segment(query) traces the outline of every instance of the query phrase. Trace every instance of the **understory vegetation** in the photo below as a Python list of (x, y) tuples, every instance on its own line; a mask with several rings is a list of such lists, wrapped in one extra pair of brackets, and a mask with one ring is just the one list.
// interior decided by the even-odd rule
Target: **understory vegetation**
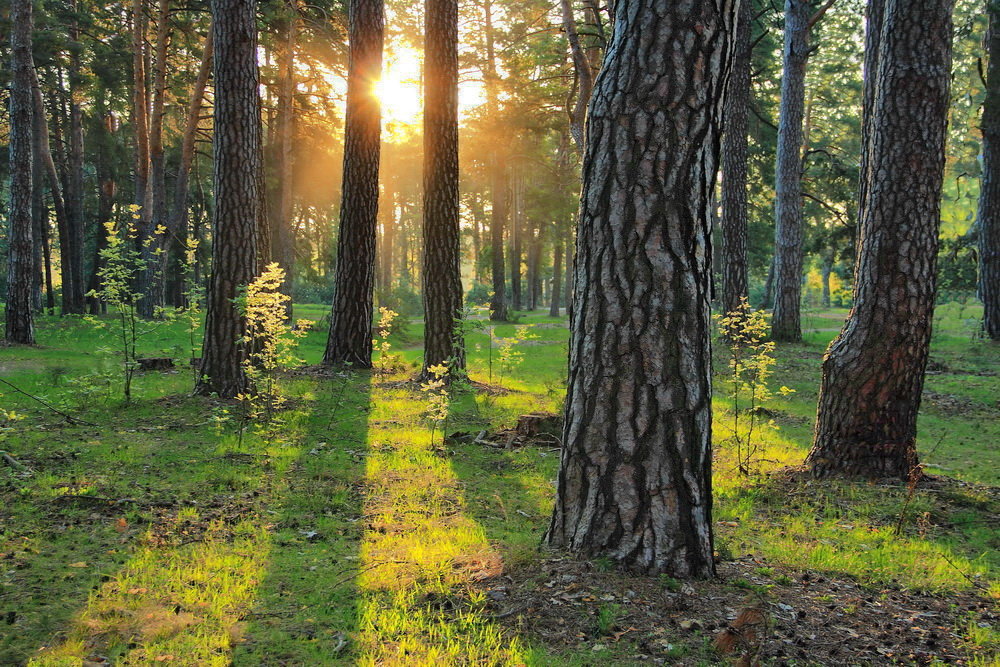
[[(37, 346), (3, 350), (0, 377), (50, 406), (2, 385), (0, 447), (8, 456), (0, 466), (0, 664), (73, 665), (84, 663), (216, 665), (302, 664), (720, 664), (712, 638), (745, 607), (761, 608), (771, 620), (759, 639), (762, 654), (775, 663), (830, 664), (834, 633), (864, 635), (888, 662), (951, 662), (993, 666), (1000, 657), (1000, 635), (995, 626), (1000, 588), (1000, 495), (1000, 359), (995, 346), (968, 335), (967, 309), (944, 305), (939, 312), (920, 424), (920, 454), (930, 478), (911, 488), (864, 482), (812, 481), (797, 469), (810, 445), (821, 355), (847, 313), (841, 309), (806, 313), (804, 343), (776, 347), (770, 399), (752, 408), (773, 427), (757, 430), (752, 466), (731, 444), (733, 419), (724, 346), (716, 345), (715, 501), (716, 545), (722, 578), (712, 583), (622, 578), (605, 562), (580, 563), (539, 548), (551, 512), (559, 443), (500, 438), (525, 413), (560, 412), (565, 389), (566, 319), (526, 315), (516, 324), (468, 328), (470, 381), (451, 384), (444, 420), (428, 420), (429, 396), (416, 381), (421, 323), (398, 320), (381, 334), (380, 351), (401, 357), (371, 373), (319, 368), (326, 336), (323, 326), (303, 329), (296, 352), (306, 364), (273, 372), (284, 399), (266, 428), (244, 429), (226, 416), (240, 409), (235, 402), (189, 396), (191, 376), (187, 366), (135, 374), (129, 405), (123, 405), (120, 352), (107, 329), (75, 317), (40, 318)], [(137, 342), (138, 355), (188, 360), (189, 323), (175, 319), (156, 324)], [(878, 611), (885, 623), (906, 630), (895, 644), (879, 639), (867, 614)], [(812, 619), (823, 621), (829, 635), (781, 639)], [(319, 321), (327, 307), (296, 304), (295, 317)], [(642, 599), (669, 605), (659, 618), (642, 620)]]

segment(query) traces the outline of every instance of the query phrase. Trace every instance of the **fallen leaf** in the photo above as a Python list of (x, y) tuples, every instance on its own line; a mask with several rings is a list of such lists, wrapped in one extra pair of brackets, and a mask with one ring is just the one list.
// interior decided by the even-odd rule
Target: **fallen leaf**
[(83, 561), (79, 561), (79, 562), (69, 564), (68, 567), (75, 568), (83, 568), (87, 567), (87, 563)]

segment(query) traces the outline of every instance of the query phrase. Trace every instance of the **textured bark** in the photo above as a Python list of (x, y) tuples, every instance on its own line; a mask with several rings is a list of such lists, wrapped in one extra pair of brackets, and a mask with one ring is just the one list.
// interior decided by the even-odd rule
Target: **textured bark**
[[(866, 23), (864, 65), (864, 81), (861, 118), (861, 151), (859, 163), (858, 204), (858, 219), (860, 220), (866, 204), (867, 189), (870, 177), (869, 170), (872, 137), (871, 124), (876, 96), (877, 73), (879, 64), (879, 51), (885, 0), (869, 0), (866, 12)], [(859, 253), (859, 246), (854, 251)]]
[(606, 556), (631, 571), (706, 578), (714, 574), (711, 519), (710, 242), (710, 205), (719, 154), (721, 115), (736, 3), (712, 1), (677, 3), (667, 0), (635, 0), (618, 3), (613, 38), (591, 102), (584, 162), (571, 325), (570, 362), (565, 425), (556, 504), (546, 539), (551, 546), (573, 550), (587, 557)]
[(195, 392), (204, 395), (212, 393), (228, 398), (248, 389), (243, 364), (247, 350), (241, 341), (245, 331), (245, 322), (233, 305), (240, 288), (250, 283), (257, 274), (261, 209), (261, 120), (257, 58), (256, 0), (212, 0), (214, 56), (214, 158), (215, 207), (212, 224), (212, 274), (207, 295), (207, 309), (201, 371)]
[(751, 70), (751, 28), (752, 10), (750, 0), (743, 0), (738, 11), (733, 63), (727, 91), (727, 109), (722, 149), (721, 245), (722, 309), (725, 314), (739, 309), (742, 300), (748, 296), (747, 243), (747, 171), (748, 149), (748, 116), (750, 100)]
[(561, 17), (569, 46), (577, 82), (577, 93), (574, 106), (570, 113), (570, 131), (578, 149), (582, 150), (585, 134), (586, 114), (593, 87), (593, 70), (587, 52), (583, 47), (578, 33), (571, 0), (560, 0)]
[(429, 366), (448, 363), (453, 377), (464, 374), (465, 364), (464, 340), (459, 325), (463, 304), (460, 264), (458, 129), (457, 85), (458, 79), (458, 57), (457, 0), (425, 0), (424, 150), (423, 177), (423, 237), (422, 286), (425, 321), (423, 376), (427, 376)]
[(781, 341), (797, 341), (801, 339), (800, 302), (803, 255), (803, 230), (801, 180), (803, 166), (802, 153), (806, 66), (809, 53), (809, 22), (812, 11), (809, 0), (785, 0), (785, 17), (783, 67), (775, 177), (776, 205), (774, 288), (774, 309), (772, 321), (772, 338)]
[(935, 291), (935, 279), (951, 62), (951, 0), (886, 0), (881, 34), (876, 97), (869, 126), (871, 133), (867, 193), (861, 220), (853, 309), (842, 333), (832, 344), (824, 361), (815, 440), (808, 461), (815, 476), (842, 474), (907, 479), (917, 464), (916, 427), (930, 340)]
[(350, 53), (345, 130), (345, 145), (340, 230), (338, 240), (336, 278), (330, 328), (323, 363), (334, 365), (349, 364), (368, 369), (372, 363), (372, 323), (378, 213), (381, 110), (373, 85), (381, 77), (384, 22), (384, 6), (382, 0), (352, 0), (350, 6), (349, 29)]
[(9, 106), (9, 151), (11, 180), (7, 288), (5, 318), (5, 339), (8, 343), (35, 344), (32, 301), (34, 278), (32, 203), (33, 175), (32, 171), (33, 97), (31, 88), (32, 54), (32, 0), (11, 0), (11, 76)]
[(988, 40), (989, 64), (987, 74), (987, 87), (982, 120), (982, 159), (983, 169), (978, 212), (980, 261), (979, 274), (979, 293), (984, 305), (984, 325), (986, 335), (994, 341), (1000, 341), (1000, 4), (995, 0), (988, 0), (990, 24)]

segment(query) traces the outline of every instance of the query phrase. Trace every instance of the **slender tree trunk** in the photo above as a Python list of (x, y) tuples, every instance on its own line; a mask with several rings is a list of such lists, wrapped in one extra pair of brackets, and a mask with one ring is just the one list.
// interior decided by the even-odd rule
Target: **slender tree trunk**
[[(489, 158), (491, 203), (490, 239), (491, 249), (491, 266), (493, 293), (490, 306), (490, 321), (505, 322), (509, 320), (508, 304), (506, 294), (506, 273), (504, 251), (504, 228), (508, 220), (509, 184), (507, 166), (504, 155), (495, 147)], [(487, 58), (484, 76), (488, 110), (491, 118), (497, 119), (499, 115), (499, 97), (495, 47), (495, 38), (492, 15), (492, 0), (484, 0), (484, 24)]]
[(558, 317), (560, 313), (560, 301), (562, 286), (562, 260), (563, 250), (561, 230), (556, 229), (553, 247), (553, 272), (550, 307), (549, 314), (550, 317)]
[(1000, 3), (996, 0), (987, 0), (990, 24), (988, 39), (989, 62), (987, 76), (987, 91), (983, 107), (982, 128), (982, 159), (983, 169), (978, 212), (980, 269), (979, 274), (979, 293), (984, 305), (984, 326), (986, 335), (992, 340), (1000, 342)]
[(748, 148), (748, 116), (750, 100), (751, 70), (751, 31), (752, 9), (750, 0), (742, 0), (738, 14), (733, 63), (727, 94), (727, 110), (722, 148), (722, 184), (721, 219), (722, 309), (725, 314), (736, 311), (748, 296), (747, 241), (747, 170)]
[(577, 81), (577, 93), (574, 106), (570, 113), (570, 130), (575, 143), (579, 150), (583, 149), (587, 108), (593, 88), (593, 70), (587, 54), (581, 43), (572, 6), (571, 0), (559, 0), (563, 26), (570, 49)]
[(775, 181), (776, 201), (775, 254), (775, 297), (772, 324), (772, 338), (781, 341), (801, 341), (800, 306), (804, 232), (803, 227), (801, 193), (803, 126), (806, 66), (809, 53), (809, 23), (812, 10), (810, 0), (786, 0), (783, 67)]
[[(51, 282), (50, 259), (47, 255), (48, 211), (44, 196), (43, 182), (45, 177), (43, 162), (40, 157), (39, 142), (40, 133), (45, 131), (45, 117), (34, 109), (34, 100), (32, 96), (32, 209), (34, 282), (33, 306), (37, 312), (42, 310), (43, 290), (47, 287), (46, 278)], [(50, 314), (54, 313), (54, 296), (49, 290), (45, 297), (53, 303), (46, 302), (46, 312)], [(33, 93), (29, 88), (29, 93)]]
[(146, 62), (146, 0), (134, 0), (132, 8), (132, 35), (133, 81), (132, 116), (135, 145), (135, 191), (133, 203), (141, 208), (140, 237), (149, 226), (151, 211), (151, 191), (149, 187), (150, 169), (150, 157)]
[(714, 574), (711, 512), (710, 245), (710, 207), (719, 151), (721, 116), (736, 3), (635, 0), (618, 3), (612, 42), (591, 102), (584, 160), (565, 423), (556, 505), (546, 539), (551, 546), (573, 550), (587, 557), (607, 557), (631, 571), (685, 577), (709, 577)]
[(96, 176), (99, 183), (96, 240), (87, 287), (87, 304), (89, 312), (94, 315), (100, 314), (106, 310), (106, 304), (95, 295), (100, 288), (100, 271), (105, 262), (100, 253), (107, 247), (108, 239), (105, 223), (112, 220), (114, 200), (117, 189), (113, 168), (107, 149), (113, 140), (113, 136), (117, 129), (116, 119), (111, 112), (106, 111), (103, 115), (103, 122), (98, 141), (92, 142), (97, 146), (96, 165)]
[(544, 241), (543, 230), (540, 228), (531, 232), (531, 238), (528, 253), (528, 262), (529, 310), (533, 311), (538, 308), (541, 298), (541, 252)]
[(521, 274), (522, 254), (523, 214), (522, 202), (523, 178), (521, 172), (517, 171), (512, 179), (510, 253), (511, 297), (513, 311), (520, 311), (523, 307)]
[(823, 308), (831, 308), (831, 289), (830, 285), (833, 266), (832, 250), (824, 253), (821, 267), (822, 289), (822, 299), (821, 304)]
[(340, 228), (338, 240), (336, 278), (330, 329), (323, 362), (329, 365), (351, 365), (368, 369), (372, 364), (372, 324), (378, 214), (381, 108), (371, 84), (381, 77), (384, 22), (384, 6), (382, 0), (351, 0), (349, 26), (350, 54), (345, 132), (345, 146)]
[[(296, 45), (299, 23), (297, 0), (286, 0), (286, 10), (288, 16), (283, 45), (279, 55), (278, 64), (281, 78), (278, 96), (277, 128), (278, 134), (278, 200), (273, 208), (276, 214), (272, 222), (272, 259), (285, 269), (285, 279), (281, 289), (284, 294), (292, 295), (295, 255), (293, 179), (293, 161), (295, 120), (294, 96), (296, 83), (295, 69)], [(293, 302), (287, 301), (287, 317), (292, 318)]]
[(5, 317), (5, 341), (14, 344), (34, 344), (34, 315), (32, 306), (33, 272), (32, 173), (33, 96), (31, 88), (32, 54), (32, 0), (11, 0), (11, 76), (9, 106), (9, 148), (11, 180), (7, 287)]
[(385, 185), (385, 199), (386, 205), (383, 214), (383, 231), (381, 251), (381, 265), (383, 274), (381, 279), (383, 296), (383, 303), (391, 302), (394, 276), (394, 266), (395, 238), (397, 229), (395, 191), (389, 181)]
[(460, 259), (458, 132), (457, 86), (458, 82), (458, 16), (457, 0), (425, 0), (424, 154), (423, 237), (422, 286), (425, 320), (423, 377), (427, 377), (431, 366), (448, 364), (451, 378), (465, 374), (465, 349), (460, 323), (463, 307)]
[(215, 393), (224, 398), (231, 398), (248, 389), (243, 363), (246, 358), (245, 321), (234, 305), (240, 289), (252, 282), (258, 272), (259, 232), (261, 225), (261, 120), (257, 52), (256, 0), (212, 0), (215, 98), (214, 115), (214, 178), (215, 206), (212, 225), (212, 274), (207, 295), (207, 310), (200, 377), (195, 392), (202, 395)]
[(815, 441), (807, 460), (816, 476), (841, 474), (908, 479), (917, 469), (916, 424), (929, 348), (935, 293), (935, 277), (951, 66), (952, 0), (886, 0), (880, 39), (877, 92), (870, 124), (871, 137), (866, 194), (862, 215), (853, 309), (845, 327), (824, 358)]

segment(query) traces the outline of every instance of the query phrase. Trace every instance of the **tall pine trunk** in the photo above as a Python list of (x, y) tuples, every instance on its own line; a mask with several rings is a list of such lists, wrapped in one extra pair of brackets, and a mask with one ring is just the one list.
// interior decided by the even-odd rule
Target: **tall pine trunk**
[(1000, 342), (1000, 3), (996, 0), (987, 0), (990, 24), (988, 39), (989, 62), (987, 76), (986, 98), (983, 106), (982, 129), (982, 178), (978, 211), (980, 264), (979, 277), (979, 293), (984, 305), (984, 326), (986, 335), (992, 340)]
[(711, 511), (710, 244), (710, 206), (718, 161), (724, 87), (730, 55), (735, 3), (635, 0), (618, 3), (612, 42), (591, 101), (585, 150), (571, 326), (569, 381), (556, 505), (547, 535), (548, 544), (590, 557), (607, 557), (630, 571), (705, 578), (714, 575)]
[(748, 116), (750, 100), (751, 70), (751, 31), (752, 9), (750, 0), (742, 0), (738, 14), (733, 63), (727, 94), (727, 110), (722, 148), (722, 178), (721, 219), (720, 223), (722, 242), (721, 262), (722, 266), (722, 309), (725, 314), (737, 310), (748, 295), (747, 242), (747, 171), (748, 149)]
[(33, 97), (31, 88), (32, 54), (32, 0), (11, 0), (11, 76), (9, 106), (9, 148), (11, 180), (7, 288), (5, 318), (5, 341), (16, 344), (34, 344), (34, 317), (32, 305), (34, 274), (32, 207), (33, 175), (32, 171)]
[(245, 332), (245, 319), (238, 313), (234, 302), (241, 290), (257, 276), (261, 246), (260, 231), (262, 214), (261, 139), (262, 135), (257, 54), (256, 0), (212, 0), (215, 98), (214, 117), (214, 180), (215, 202), (212, 224), (212, 273), (208, 291), (203, 353), (196, 393), (204, 395), (214, 393), (228, 399), (248, 389), (248, 382), (243, 365), (247, 351), (242, 339)]
[(457, 0), (425, 0), (425, 42), (423, 202), (423, 236), (422, 287), (425, 316), (424, 356), (422, 376), (427, 377), (431, 366), (448, 364), (452, 378), (465, 374), (465, 352), (460, 323), (463, 307), (460, 261), (458, 132), (457, 86), (458, 82), (458, 17)]
[[(490, 306), (490, 321), (505, 322), (509, 320), (509, 306), (506, 294), (506, 274), (504, 248), (504, 229), (509, 216), (509, 180), (506, 159), (500, 149), (495, 147), (489, 157), (491, 208), (490, 235), (491, 259), (491, 275), (493, 291)], [(499, 119), (499, 104), (498, 75), (496, 61), (492, 0), (484, 0), (484, 35), (486, 47), (486, 59), (484, 75), (488, 114), (492, 119)]]
[(350, 6), (349, 29), (350, 53), (345, 130), (345, 147), (340, 229), (338, 238), (336, 279), (329, 334), (323, 362), (332, 365), (350, 364), (364, 369), (372, 366), (372, 324), (378, 215), (381, 108), (372, 84), (381, 77), (384, 22), (384, 6), (382, 0), (352, 0)]
[(951, 63), (952, 0), (886, 0), (880, 37), (875, 102), (868, 127), (871, 132), (865, 193), (861, 214), (853, 310), (840, 336), (834, 341), (824, 359), (815, 440), (807, 461), (816, 476), (843, 474), (906, 479), (917, 470), (916, 428), (930, 340), (936, 281), (936, 267)]

